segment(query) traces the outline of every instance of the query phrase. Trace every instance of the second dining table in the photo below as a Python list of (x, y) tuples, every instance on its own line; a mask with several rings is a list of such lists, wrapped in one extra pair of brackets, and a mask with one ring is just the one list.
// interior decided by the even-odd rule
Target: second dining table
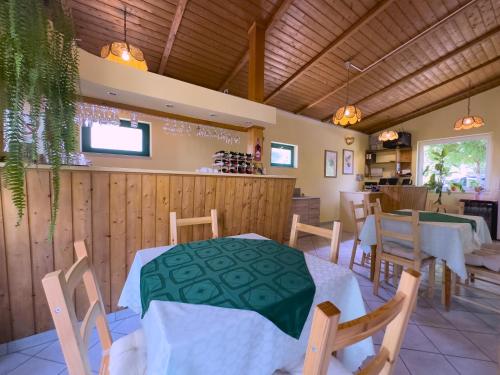
[[(273, 288), (284, 302), (264, 311), (254, 311), (235, 306), (231, 297), (234, 293), (229, 291), (229, 300), (219, 301), (218, 305), (203, 303), (185, 303), (183, 299), (178, 300), (172, 295), (178, 293), (171, 289), (173, 283), (185, 275), (176, 271), (175, 261), (182, 261), (181, 257), (160, 258), (176, 246), (165, 246), (138, 251), (132, 264), (119, 301), (120, 306), (129, 308), (142, 316), (141, 323), (146, 339), (148, 374), (163, 375), (225, 374), (272, 375), (276, 370), (296, 371), (302, 367), (311, 327), (314, 307), (324, 301), (331, 301), (341, 310), (341, 322), (358, 318), (366, 313), (358, 281), (352, 272), (321, 258), (305, 253), (303, 259), (313, 284), (311, 298), (307, 304), (303, 302), (308, 299), (306, 280), (299, 272), (291, 272), (297, 276), (278, 277), (278, 272), (264, 284), (267, 266), (273, 268), (272, 261), (268, 265), (260, 258), (258, 267), (251, 277), (254, 284), (234, 298), (245, 297), (249, 293), (255, 298), (266, 299), (265, 294), (259, 294), (259, 289)], [(338, 357), (347, 369), (355, 371), (368, 356), (374, 354), (373, 341), (369, 338), (339, 351)], [(237, 260), (229, 261), (219, 256), (216, 261), (207, 264), (209, 268), (225, 267), (231, 272), (244, 277), (245, 273)], [(277, 248), (282, 245), (256, 234), (245, 234), (231, 237), (255, 241), (262, 255), (261, 241), (267, 241)], [(155, 272), (164, 272), (157, 282), (145, 286), (144, 272), (154, 268)], [(299, 320), (303, 315), (299, 331), (294, 331), (288, 321), (280, 320), (279, 315), (287, 316), (288, 320)], [(199, 263), (194, 269), (201, 274), (210, 273)], [(241, 253), (242, 258), (252, 256), (252, 248)], [(144, 299), (152, 291), (161, 297)], [(214, 289), (226, 288), (215, 281)], [(190, 250), (196, 251), (197, 242), (193, 242)], [(290, 260), (286, 257), (281, 257), (283, 264)], [(292, 290), (286, 294), (283, 288)], [(269, 251), (275, 251), (269, 246)]]
[[(485, 219), (479, 216), (450, 214), (445, 214), (450, 217), (449, 222), (425, 221), (420, 220), (420, 242), (421, 250), (444, 262), (444, 301), (446, 309), (450, 309), (451, 297), (451, 272), (464, 279), (467, 278), (465, 255), (481, 248), (481, 245), (493, 243)], [(360, 233), (361, 244), (363, 251), (367, 253), (372, 249), (371, 256), (376, 256), (374, 249), (377, 243), (375, 216), (370, 214), (366, 219)], [(385, 228), (395, 232), (408, 233), (412, 228), (409, 223), (399, 222), (381, 223)], [(465, 222), (453, 222), (453, 216), (463, 220), (456, 221), (472, 221), (475, 225)], [(397, 240), (391, 239), (391, 241), (399, 242)]]

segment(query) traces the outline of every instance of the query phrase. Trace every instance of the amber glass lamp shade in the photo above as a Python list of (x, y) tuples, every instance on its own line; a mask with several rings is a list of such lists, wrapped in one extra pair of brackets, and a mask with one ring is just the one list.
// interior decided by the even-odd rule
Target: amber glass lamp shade
[(467, 130), (469, 129), (482, 127), (484, 125), (484, 121), (482, 117), (478, 116), (467, 116), (456, 121), (455, 125), (454, 126), (454, 130)]
[(344, 126), (353, 125), (361, 121), (361, 112), (359, 108), (353, 105), (346, 105), (338, 109), (333, 117), (333, 124), (338, 125)]
[(386, 141), (390, 141), (398, 139), (399, 137), (398, 133), (396, 131), (390, 130), (392, 131), (385, 131), (380, 134), (378, 138), (380, 142), (381, 141), (383, 142)]
[(101, 50), (101, 57), (107, 60), (115, 62), (129, 66), (140, 70), (147, 71), (148, 67), (146, 62), (144, 58), (143, 52), (138, 48), (128, 43), (122, 42), (114, 42), (104, 46)]

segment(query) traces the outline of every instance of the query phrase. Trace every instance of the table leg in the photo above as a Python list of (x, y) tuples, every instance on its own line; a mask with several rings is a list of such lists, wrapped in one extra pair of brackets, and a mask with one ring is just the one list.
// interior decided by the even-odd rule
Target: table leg
[(443, 282), (442, 297), (442, 301), (446, 311), (450, 311), (452, 292), (451, 288), (452, 280), (452, 273), (451, 269), (447, 266), (446, 262), (443, 262)]
[(371, 250), (370, 269), (370, 281), (373, 281), (375, 277), (375, 273), (376, 255), (376, 245), (371, 245)]

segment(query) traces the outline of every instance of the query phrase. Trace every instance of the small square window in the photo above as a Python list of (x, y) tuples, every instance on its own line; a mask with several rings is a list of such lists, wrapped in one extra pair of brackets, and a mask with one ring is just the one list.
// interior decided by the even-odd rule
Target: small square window
[(120, 126), (110, 125), (98, 125), (90, 127), (82, 127), (82, 151), (85, 152), (139, 156), (150, 156), (150, 125), (145, 123), (139, 123), (136, 128), (131, 127), (130, 121), (124, 120), (120, 120)]
[(282, 167), (295, 168), (297, 163), (296, 162), (296, 146), (294, 145), (280, 143), (276, 142), (271, 142), (271, 166)]

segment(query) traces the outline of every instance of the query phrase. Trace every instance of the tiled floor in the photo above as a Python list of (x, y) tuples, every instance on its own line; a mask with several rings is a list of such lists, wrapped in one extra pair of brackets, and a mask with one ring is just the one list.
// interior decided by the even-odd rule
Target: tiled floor
[[(401, 351), (395, 375), (493, 375), (497, 374), (497, 351), (500, 344), (500, 315), (493, 314), (489, 311), (469, 304), (454, 302), (451, 312), (445, 312), (439, 303), (440, 291), (438, 290), (434, 299), (430, 300), (426, 298), (423, 286), (416, 310), (412, 317)], [(46, 375), (67, 374), (64, 361), (55, 332), (51, 331), (42, 334), (0, 345), (0, 375)], [(355, 266), (356, 275), (368, 310), (374, 309), (391, 297), (396, 289), (384, 283), (378, 298), (372, 294), (372, 283), (367, 279), (368, 269)], [(109, 314), (110, 326), (114, 339), (130, 333), (140, 326), (139, 317), (126, 309), (115, 314)], [(328, 245), (324, 240), (311, 237), (300, 239), (299, 247), (324, 258), (328, 255)], [(95, 335), (90, 339), (89, 350), (92, 369), (97, 372), (100, 361), (100, 346)], [(348, 265), (353, 240), (346, 238), (341, 244), (340, 265)], [(471, 297), (500, 308), (500, 299), (487, 298), (482, 294), (462, 290)], [(375, 344), (380, 345), (382, 332), (374, 337)]]

